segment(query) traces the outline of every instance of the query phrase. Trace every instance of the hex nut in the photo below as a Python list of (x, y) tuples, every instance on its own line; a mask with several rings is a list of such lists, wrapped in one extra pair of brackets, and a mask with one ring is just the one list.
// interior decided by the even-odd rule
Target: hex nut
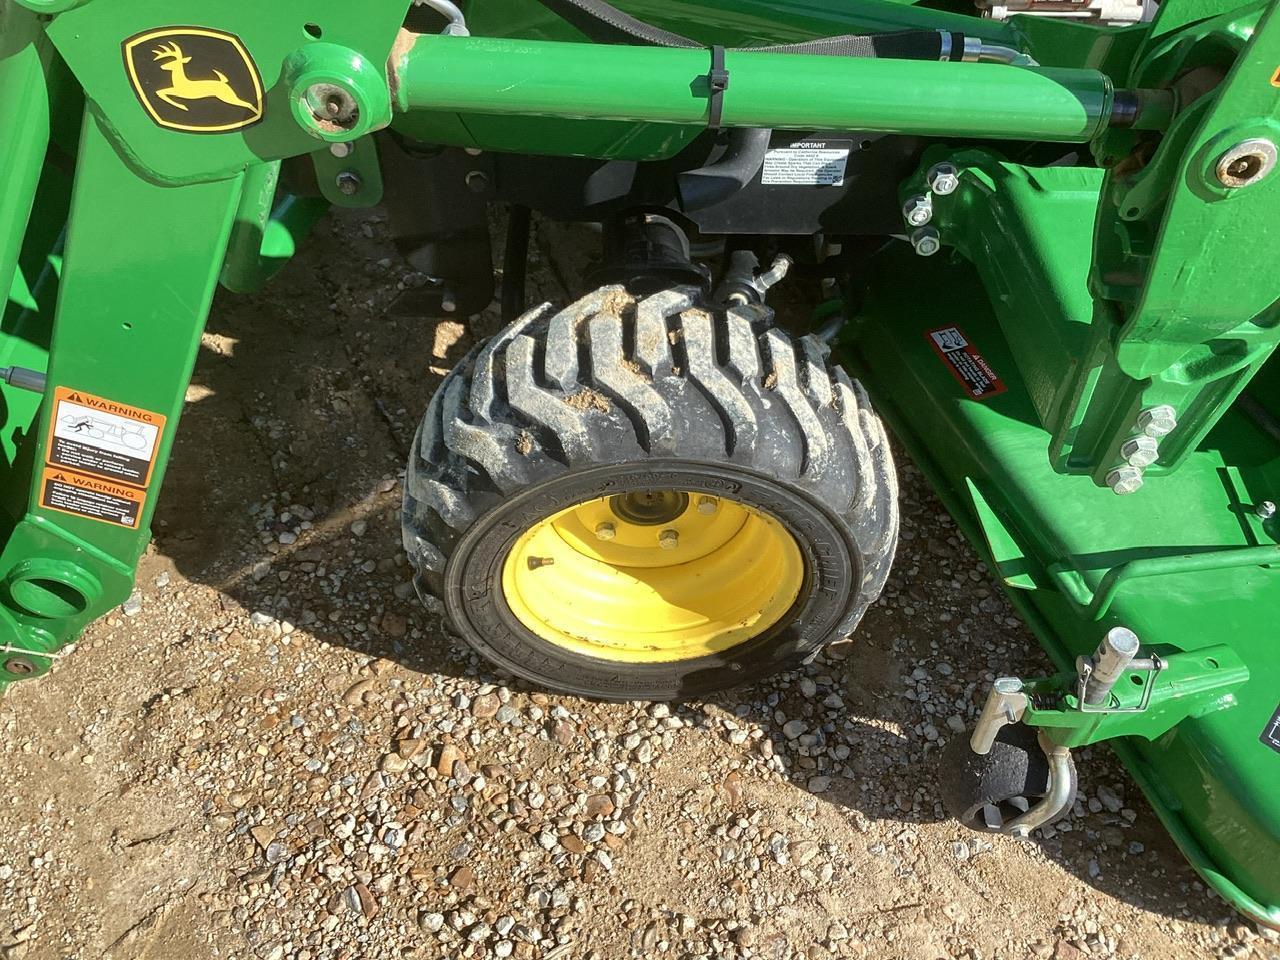
[(718, 509), (718, 502), (714, 497), (708, 496), (703, 496), (698, 499), (697, 509), (700, 514), (707, 515), (711, 515), (716, 513)]
[(903, 209), (904, 219), (909, 226), (920, 227), (929, 223), (933, 215), (932, 201), (928, 195), (921, 194), (909, 198), (905, 203)]
[(926, 180), (931, 191), (936, 195), (943, 196), (953, 193), (959, 187), (959, 170), (953, 163), (941, 162), (932, 166), (926, 174)]
[(1134, 493), (1143, 486), (1143, 470), (1127, 464), (1116, 468), (1109, 472), (1106, 477), (1106, 484), (1116, 495), (1126, 495)]
[(349, 196), (353, 196), (359, 192), (362, 186), (363, 180), (356, 171), (344, 170), (337, 175), (336, 180), (336, 184), (340, 192), (344, 195)]
[(1277, 513), (1277, 506), (1275, 502), (1268, 500), (1264, 500), (1256, 505), (1255, 509), (1255, 513), (1257, 517), (1263, 520), (1269, 520), (1275, 517)]
[(660, 547), (666, 550), (677, 549), (679, 541), (679, 535), (677, 531), (673, 529), (665, 529), (659, 534), (658, 541)]
[(1176, 412), (1174, 408), (1166, 403), (1142, 410), (1139, 414), (1137, 420), (1137, 426), (1146, 436), (1154, 438), (1162, 437), (1172, 432), (1177, 426)]
[(1145, 435), (1128, 439), (1122, 445), (1120, 450), (1122, 458), (1133, 467), (1143, 468), (1149, 466), (1159, 458), (1159, 443), (1155, 438)]
[(354, 144), (348, 141), (338, 141), (330, 144), (329, 151), (335, 158), (343, 159), (350, 156), (354, 151)]
[(616, 536), (616, 527), (612, 522), (604, 521), (597, 524), (594, 531), (595, 535), (599, 540), (606, 541), (613, 540)]
[(940, 233), (934, 228), (926, 226), (915, 229), (911, 235), (911, 242), (917, 254), (924, 257), (931, 256), (937, 253), (941, 247)]

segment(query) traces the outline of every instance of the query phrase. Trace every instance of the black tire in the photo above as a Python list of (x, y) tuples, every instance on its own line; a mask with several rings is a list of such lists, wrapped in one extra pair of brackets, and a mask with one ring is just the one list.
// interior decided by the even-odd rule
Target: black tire
[[(1047, 759), (1039, 744), (1037, 730), (1020, 722), (1001, 727), (989, 753), (985, 756), (973, 753), (967, 736), (957, 736), (950, 740), (941, 756), (940, 783), (943, 805), (952, 817), (971, 829), (981, 832), (998, 832), (1049, 792), (1049, 767)], [(1070, 810), (1070, 805), (1053, 820), (1058, 819)], [(1074, 764), (1070, 764), (1071, 778), (1075, 778)]]
[[(772, 313), (762, 306), (717, 310), (702, 304), (694, 288), (672, 288), (637, 301), (621, 287), (604, 287), (556, 314), (546, 305), (529, 312), (470, 354), (447, 376), (431, 402), (414, 442), (406, 480), (404, 540), (420, 592), (440, 597), (455, 628), (479, 652), (503, 668), (542, 686), (604, 699), (680, 699), (755, 679), (810, 659), (826, 642), (849, 635), (884, 585), (896, 546), (898, 526), (896, 478), (887, 438), (860, 385), (826, 362), (827, 348), (812, 336), (796, 341), (771, 325)], [(573, 653), (537, 637), (517, 620), (502, 597), (501, 567), (514, 542), (529, 526), (583, 499), (658, 487), (729, 496), (776, 518), (795, 539), (806, 563), (806, 586), (785, 618), (766, 633), (717, 655), (665, 663), (623, 664)]]

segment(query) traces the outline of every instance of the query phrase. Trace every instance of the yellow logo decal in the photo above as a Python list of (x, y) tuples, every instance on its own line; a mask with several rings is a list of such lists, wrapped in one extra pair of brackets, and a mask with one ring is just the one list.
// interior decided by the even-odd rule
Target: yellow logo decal
[(263, 91), (261, 78), (254, 62), (238, 36), (209, 28), (189, 27), (168, 27), (150, 30), (125, 40), (122, 46), (126, 70), (135, 94), (152, 119), (160, 126), (183, 131), (205, 133), (224, 132), (245, 128), (263, 119)]

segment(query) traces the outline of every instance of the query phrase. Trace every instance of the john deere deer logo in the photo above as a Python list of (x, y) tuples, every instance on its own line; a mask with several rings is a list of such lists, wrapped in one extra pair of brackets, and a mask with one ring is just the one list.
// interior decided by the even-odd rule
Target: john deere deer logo
[(157, 124), (171, 129), (204, 133), (233, 131), (252, 125), (263, 117), (263, 88), (256, 66), (238, 37), (209, 28), (169, 27), (145, 32), (125, 40), (123, 49), (126, 72), (142, 105)]

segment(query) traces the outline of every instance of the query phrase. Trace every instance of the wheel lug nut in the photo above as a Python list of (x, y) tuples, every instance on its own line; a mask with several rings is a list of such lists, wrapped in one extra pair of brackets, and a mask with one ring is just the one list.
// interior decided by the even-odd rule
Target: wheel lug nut
[(606, 541), (613, 540), (616, 536), (616, 526), (611, 522), (605, 521), (597, 524), (595, 528), (595, 535), (599, 540)]
[(715, 513), (718, 508), (718, 504), (715, 498), (708, 496), (699, 497), (697, 508), (698, 512), (705, 515), (710, 515)]
[(677, 531), (672, 529), (665, 529), (659, 534), (658, 538), (659, 546), (663, 549), (671, 550), (677, 548), (679, 541), (679, 535)]

